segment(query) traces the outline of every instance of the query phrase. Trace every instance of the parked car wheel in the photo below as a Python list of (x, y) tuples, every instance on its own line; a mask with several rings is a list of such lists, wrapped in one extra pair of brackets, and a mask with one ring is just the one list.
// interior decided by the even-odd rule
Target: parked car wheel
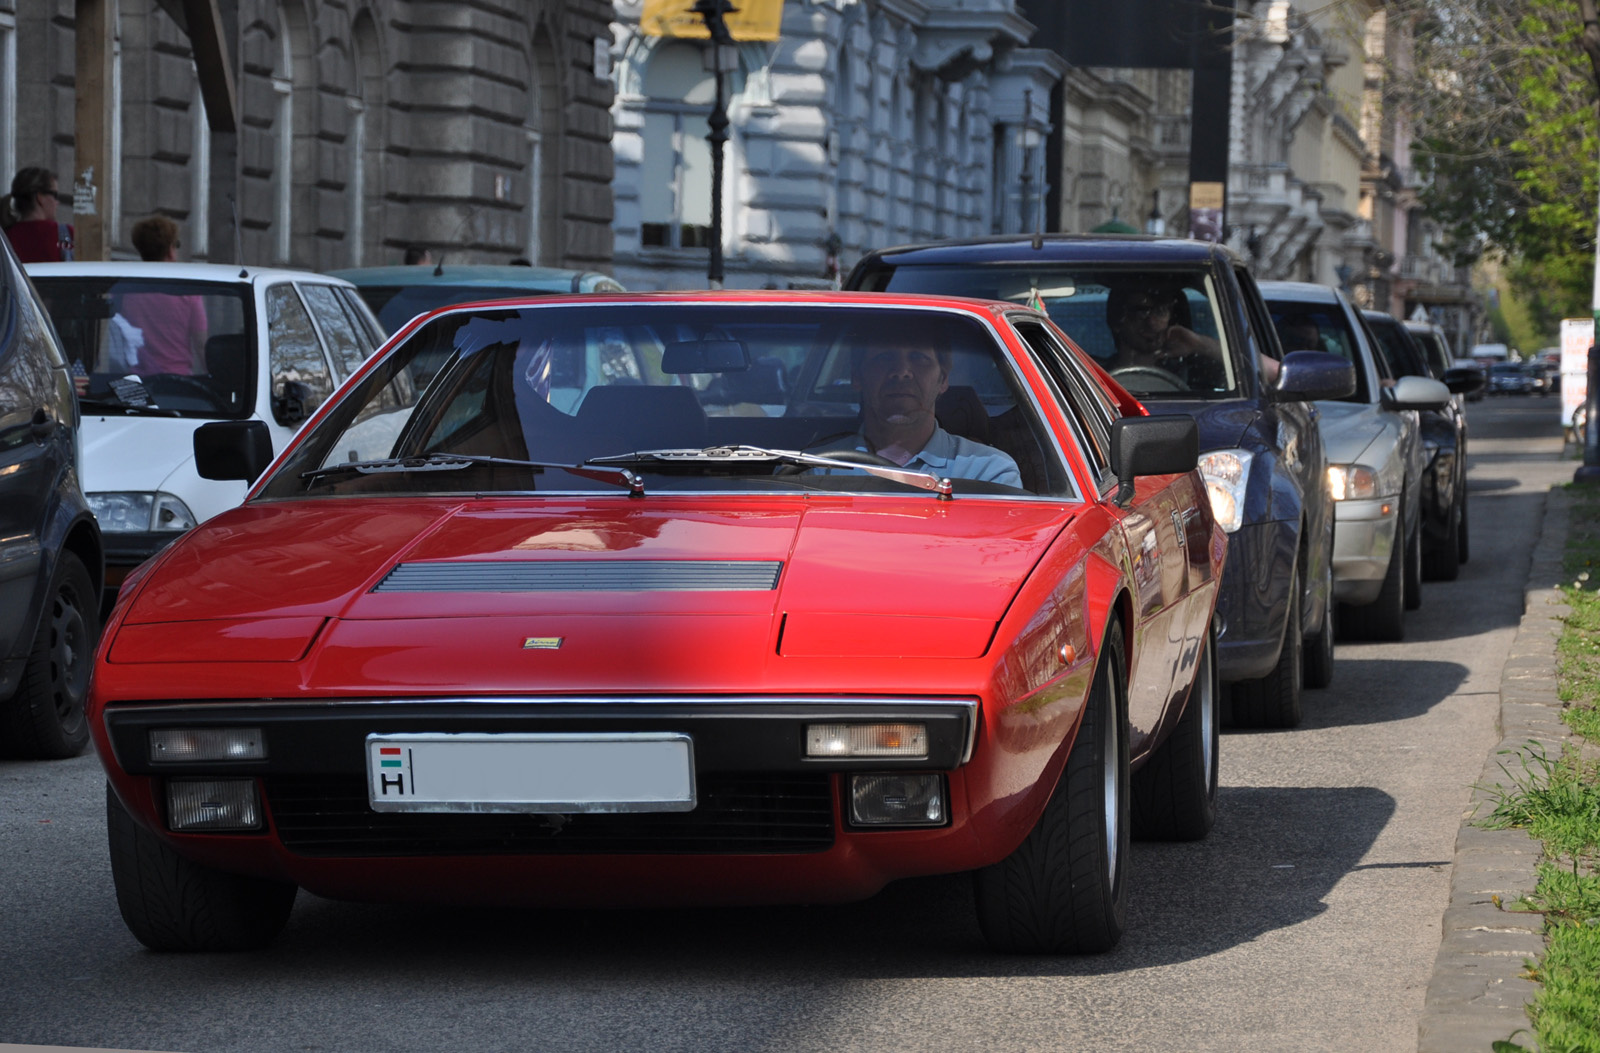
[(1319, 632), (1305, 639), (1303, 667), (1304, 687), (1316, 689), (1327, 687), (1332, 682), (1334, 667), (1334, 653), (1337, 616), (1332, 577), (1331, 553), (1324, 563), (1327, 568), (1324, 589), (1322, 626)]
[(1232, 724), (1245, 727), (1288, 728), (1297, 726), (1303, 718), (1301, 692), (1304, 679), (1303, 659), (1304, 645), (1298, 568), (1291, 578), (1287, 593), (1289, 597), (1286, 624), (1277, 664), (1267, 676), (1254, 680), (1239, 681), (1231, 685), (1230, 694)]
[(1424, 554), (1424, 575), (1428, 580), (1453, 581), (1459, 576), (1462, 559), (1460, 553), (1462, 531), (1460, 523), (1464, 510), (1464, 502), (1452, 510), (1452, 516), (1444, 538), (1437, 546), (1429, 548)]
[(107, 785), (107, 826), (113, 879), (119, 908), (129, 930), (146, 946), (160, 951), (223, 951), (261, 948), (271, 942), (287, 924), (297, 890), (294, 884), (232, 874), (206, 867), (180, 856), (132, 818)]
[(1404, 567), (1407, 545), (1397, 544), (1392, 547), (1390, 559), (1379, 595), (1373, 603), (1361, 606), (1340, 605), (1340, 635), (1345, 638), (1398, 642), (1404, 638)]
[(1123, 633), (1119, 622), (1109, 628), (1084, 717), (1061, 777), (1038, 822), (1020, 846), (1004, 860), (976, 872), (974, 885), (978, 919), (987, 943), (996, 950), (1029, 953), (1090, 953), (1108, 950), (1116, 944), (1124, 928), (1126, 904), (1125, 869), (1129, 846), (1129, 744), (1126, 732)]
[(68, 758), (81, 753), (89, 739), (84, 708), (98, 634), (98, 597), (88, 570), (74, 554), (63, 551), (59, 556), (46, 607), (18, 689), (0, 711), (0, 748), (6, 755), (40, 759)]
[(1469, 561), (1468, 503), (1465, 494), (1465, 483), (1463, 479), (1463, 497), (1458, 525), (1458, 559), (1463, 564)]
[(1142, 839), (1176, 841), (1202, 840), (1214, 825), (1219, 770), (1220, 680), (1215, 657), (1215, 626), (1207, 634), (1188, 700), (1178, 722), (1165, 742), (1151, 755), (1132, 779), (1134, 835)]
[(1415, 610), (1422, 606), (1423, 557), (1421, 541), (1421, 519), (1407, 536), (1404, 569), (1404, 609)]

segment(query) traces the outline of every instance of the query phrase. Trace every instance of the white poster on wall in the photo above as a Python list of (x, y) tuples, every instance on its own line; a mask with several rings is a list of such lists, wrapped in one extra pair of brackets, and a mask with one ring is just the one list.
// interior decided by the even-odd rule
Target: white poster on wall
[(1572, 424), (1574, 412), (1587, 399), (1587, 373), (1588, 349), (1595, 341), (1595, 322), (1593, 318), (1562, 320), (1560, 328), (1561, 425), (1569, 428)]

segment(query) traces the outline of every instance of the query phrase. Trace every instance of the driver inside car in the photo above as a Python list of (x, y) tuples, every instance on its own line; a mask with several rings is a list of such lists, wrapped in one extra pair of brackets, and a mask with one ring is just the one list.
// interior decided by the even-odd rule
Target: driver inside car
[[(935, 411), (938, 396), (948, 389), (953, 355), (946, 336), (930, 324), (898, 319), (859, 328), (853, 335), (851, 382), (860, 395), (861, 414), (859, 431), (811, 452), (825, 456), (851, 450), (904, 468), (927, 471), (944, 478), (973, 480), (1022, 488), (1021, 473), (1012, 457), (998, 449), (949, 432), (939, 425)], [(822, 468), (813, 471), (828, 475), (845, 470)]]
[[(1219, 342), (1188, 327), (1188, 304), (1181, 284), (1163, 279), (1117, 284), (1110, 289), (1106, 301), (1107, 324), (1116, 343), (1116, 354), (1101, 364), (1114, 376), (1123, 370), (1137, 370), (1153, 381), (1160, 374), (1167, 384), (1155, 390), (1179, 390), (1208, 389), (1226, 386)], [(1135, 387), (1145, 388), (1134, 373)]]

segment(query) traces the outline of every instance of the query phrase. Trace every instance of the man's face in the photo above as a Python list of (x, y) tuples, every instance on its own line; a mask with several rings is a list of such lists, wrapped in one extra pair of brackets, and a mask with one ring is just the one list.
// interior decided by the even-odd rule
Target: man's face
[(1125, 349), (1143, 352), (1154, 352), (1161, 348), (1171, 321), (1171, 303), (1169, 298), (1156, 294), (1141, 292), (1130, 296), (1116, 331), (1117, 342)]
[(861, 392), (863, 415), (869, 420), (893, 424), (908, 424), (933, 415), (936, 399), (948, 386), (948, 375), (933, 351), (918, 347), (881, 347), (868, 353), (854, 378)]

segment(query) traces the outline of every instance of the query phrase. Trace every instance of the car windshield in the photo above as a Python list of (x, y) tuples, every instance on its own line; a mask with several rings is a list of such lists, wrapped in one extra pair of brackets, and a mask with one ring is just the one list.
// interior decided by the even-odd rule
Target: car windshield
[(1141, 397), (1223, 398), (1239, 394), (1238, 366), (1230, 350), (1210, 272), (1202, 268), (1167, 270), (1051, 265), (899, 265), (872, 275), (874, 290), (968, 296), (1016, 302), (1043, 309), (1078, 346), (1116, 377), (1125, 388)]
[(34, 276), (34, 282), (58, 332), (75, 376), (88, 379), (81, 398), (89, 414), (150, 413), (206, 418), (238, 418), (250, 415), (255, 402), (257, 367), (254, 313), (248, 285), (174, 279)]
[[(993, 329), (967, 313), (835, 305), (599, 302), (449, 312), (424, 324), (351, 389), (310, 432), (262, 491), (270, 499), (308, 494), (571, 491), (688, 490), (906, 492), (948, 479), (956, 494), (1074, 496), (1058, 449)], [(918, 450), (868, 439), (883, 421), (927, 425), (930, 435)], [(577, 473), (559, 467), (586, 464), (596, 469)]]
[(576, 291), (569, 285), (561, 289), (541, 288), (521, 288), (503, 285), (456, 284), (432, 281), (424, 284), (406, 286), (394, 285), (363, 285), (356, 290), (377, 316), (385, 331), (395, 333), (417, 316), (442, 307), (481, 301), (488, 301)]
[(1338, 304), (1268, 299), (1267, 305), (1285, 353), (1303, 350), (1325, 351), (1335, 354), (1354, 364), (1356, 384), (1354, 392), (1340, 401), (1363, 403), (1370, 402), (1366, 375), (1360, 357), (1356, 335), (1346, 314)]

